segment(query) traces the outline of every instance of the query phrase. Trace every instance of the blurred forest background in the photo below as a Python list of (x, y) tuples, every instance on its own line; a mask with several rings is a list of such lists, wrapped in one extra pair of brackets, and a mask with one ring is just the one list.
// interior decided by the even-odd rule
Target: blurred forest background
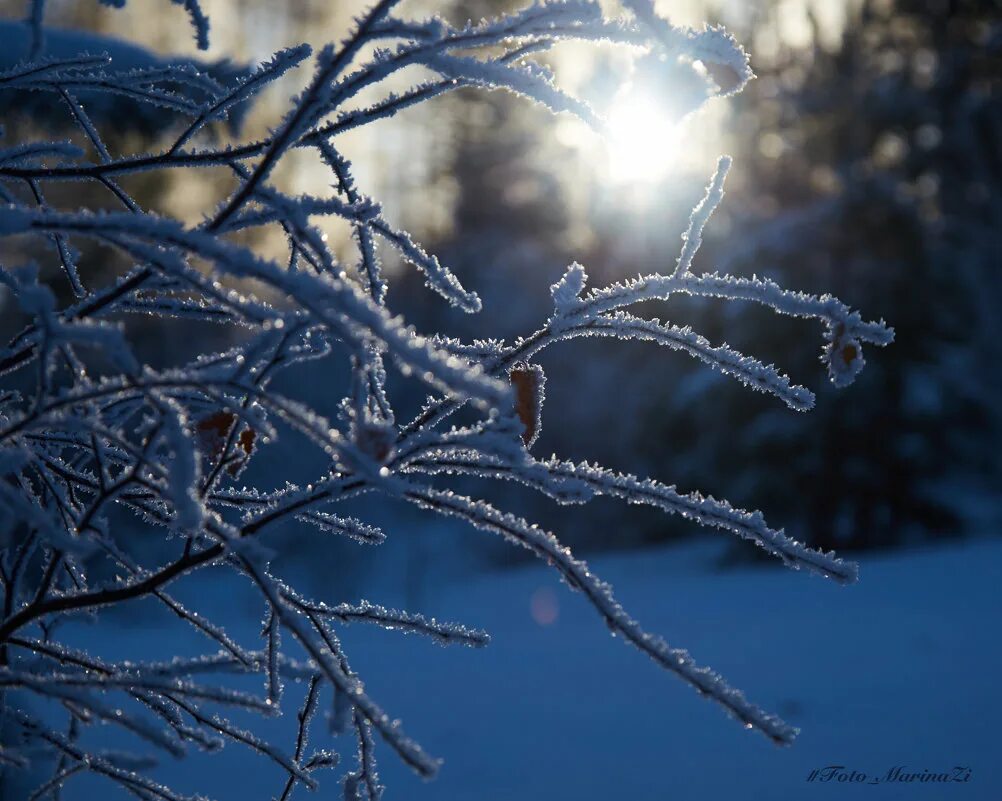
[[(867, 315), (886, 318), (898, 334), (893, 347), (870, 354), (870, 364), (853, 387), (839, 392), (827, 386), (815, 335), (802, 321), (770, 319), (758, 308), (678, 301), (654, 313), (778, 364), (818, 393), (818, 408), (804, 415), (654, 346), (578, 340), (544, 354), (548, 397), (536, 453), (591, 460), (761, 509), (773, 523), (813, 545), (844, 550), (903, 546), (940, 538), (990, 534), (999, 529), (1002, 456), (1002, 4), (991, 0), (709, 0), (658, 4), (675, 23), (719, 19), (749, 48), (757, 78), (747, 90), (654, 139), (627, 164), (579, 122), (558, 118), (509, 95), (458, 92), (379, 124), (379, 137), (345, 135), (344, 150), (354, 162), (360, 189), (383, 203), (388, 219), (410, 230), (484, 300), (485, 310), (475, 320), (414, 289), (415, 273), (405, 271), (391, 284), (390, 309), (405, 314), (421, 330), (509, 338), (535, 330), (549, 314), (548, 288), (574, 259), (587, 266), (594, 286), (673, 265), (686, 221), (721, 152), (735, 156), (724, 203), (710, 224), (694, 270), (768, 276), (791, 288), (835, 294)], [(318, 46), (341, 35), (362, 3), (218, 1), (203, 3), (214, 25), (209, 61), (225, 53), (235, 61), (214, 65), (220, 75), (302, 40)], [(694, 533), (694, 527), (652, 511), (592, 503), (587, 510), (556, 506), (516, 487), (477, 489), (551, 528), (577, 551), (638, 547)], [(60, 26), (125, 36), (166, 57), (196, 58), (186, 16), (174, 5), (133, 2), (119, 12), (88, 1), (51, 0), (47, 15)], [(623, 66), (612, 57), (567, 47), (551, 57), (559, 79), (583, 93), (603, 113), (616, 109), (611, 88)], [(439, 535), (407, 517), (401, 572), (409, 596), (450, 571)], [(129, 189), (156, 208), (204, 210), (206, 196), (225, 196), (228, 183), (193, 185), (159, 172), (154, 178), (135, 176)], [(115, 112), (115, 135), (135, 152), (157, 147), (157, 120)], [(278, 119), (303, 74), (272, 89), (241, 134), (248, 139)], [(405, 0), (412, 15), (439, 10), (454, 22), (504, 11), (509, 4), (495, 0), (441, 6), (424, 0)], [(11, 102), (0, 110), (5, 126), (61, 124), (56, 113)], [(516, 550), (473, 537), (464, 551), (485, 567), (523, 558)], [(349, 547), (324, 572), (358, 577), (382, 564)], [(151, 321), (147, 339), (150, 359), (174, 361), (185, 345), (163, 339)], [(341, 397), (344, 376), (299, 375), (317, 397)], [(304, 157), (280, 179), (309, 192), (318, 173)], [(291, 530), (293, 561), (310, 562), (307, 533)], [(348, 230), (329, 230), (346, 265), (354, 259)], [(670, 106), (673, 87), (666, 78), (646, 97)], [(23, 17), (24, 2), (1, 5), (5, 21)], [(93, 263), (83, 269), (116, 269), (115, 265)], [(208, 327), (192, 336), (221, 336)]]

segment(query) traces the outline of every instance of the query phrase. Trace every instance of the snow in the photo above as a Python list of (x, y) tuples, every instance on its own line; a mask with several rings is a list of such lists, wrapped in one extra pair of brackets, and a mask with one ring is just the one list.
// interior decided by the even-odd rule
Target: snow
[(404, 719), (431, 752), (447, 757), (435, 783), (422, 785), (388, 758), (380, 762), (389, 797), (464, 801), (501, 799), (775, 799), (845, 797), (850, 788), (805, 782), (810, 770), (836, 764), (882, 777), (893, 766), (937, 771), (970, 765), (973, 780), (963, 787), (884, 785), (866, 789), (881, 799), (1002, 798), (1002, 770), (997, 761), (1002, 698), (996, 683), (1002, 667), (1002, 648), (997, 637), (1002, 542), (992, 541), (933, 551), (863, 557), (860, 582), (850, 588), (769, 568), (713, 571), (714, 549), (706, 544), (592, 560), (597, 572), (611, 582), (627, 606), (649, 628), (686, 645), (696, 658), (715, 667), (767, 708), (776, 709), (803, 731), (791, 748), (781, 748), (741, 728), (642, 658), (612, 641), (584, 600), (556, 587), (557, 621), (541, 627), (529, 615), (534, 596), (555, 584), (542, 568), (499, 574), (441, 593), (443, 609), (466, 608), (470, 621), (492, 633), (492, 645), (482, 650), (407, 649), (399, 638), (373, 638), (363, 650), (345, 639), (371, 692)]
[[(647, 629), (686, 645), (697, 659), (714, 666), (757, 701), (802, 729), (793, 746), (782, 748), (740, 726), (633, 650), (612, 639), (585, 599), (561, 586), (549, 569), (535, 566), (486, 574), (469, 581), (434, 589), (420, 611), (489, 631), (492, 640), (486, 648), (442, 648), (421, 639), (356, 624), (337, 629), (365, 689), (433, 755), (446, 759), (434, 782), (421, 781), (376, 737), (376, 750), (387, 799), (462, 801), (561, 799), (768, 799), (868, 797), (883, 801), (960, 798), (989, 801), (1002, 797), (1002, 768), (998, 765), (996, 722), (1002, 715), (1002, 695), (995, 685), (1002, 666), (997, 627), (1002, 540), (975, 541), (939, 549), (862, 556), (860, 582), (850, 587), (762, 564), (720, 569), (721, 542), (706, 538), (682, 546), (595, 558), (590, 561)], [(278, 794), (285, 777), (275, 765), (231, 744), (221, 753), (163, 765), (151, 778), (222, 799)], [(973, 778), (964, 786), (888, 784), (862, 789), (805, 781), (810, 771), (833, 764), (880, 777), (899, 765), (907, 773), (970, 766)], [(141, 626), (118, 632), (106, 648), (150, 658), (166, 646), (171, 654), (204, 651), (207, 642), (164, 617), (145, 617)], [(207, 581), (191, 581), (182, 597), (200, 598), (199, 608), (214, 607), (231, 633), (244, 643), (260, 642), (257, 621), (244, 602), (253, 598), (206, 574)], [(271, 738), (285, 752), (294, 741), (295, 710), (307, 690), (305, 683), (288, 683), (287, 714), (266, 726), (280, 726), (285, 734)], [(343, 771), (353, 769), (355, 746), (350, 734), (333, 740), (318, 726), (311, 743), (341, 751)], [(87, 628), (89, 649), (104, 652), (93, 637), (101, 628)], [(323, 695), (321, 709), (330, 710), (330, 696)]]

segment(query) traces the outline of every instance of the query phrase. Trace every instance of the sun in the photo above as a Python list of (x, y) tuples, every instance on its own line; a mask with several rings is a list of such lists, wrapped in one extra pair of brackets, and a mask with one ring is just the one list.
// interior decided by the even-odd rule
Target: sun
[(631, 183), (655, 183), (665, 178), (677, 160), (680, 141), (678, 121), (655, 95), (633, 88), (627, 88), (615, 97), (607, 113), (607, 126), (605, 147), (609, 176), (614, 182)]

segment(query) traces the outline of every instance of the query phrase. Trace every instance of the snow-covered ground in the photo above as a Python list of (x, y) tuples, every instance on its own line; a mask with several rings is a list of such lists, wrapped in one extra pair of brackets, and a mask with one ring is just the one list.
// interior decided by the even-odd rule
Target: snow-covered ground
[[(1002, 690), (1002, 650), (998, 630), (1002, 573), (1002, 540), (987, 540), (922, 551), (864, 556), (860, 583), (849, 588), (765, 565), (718, 569), (718, 539), (694, 544), (594, 559), (593, 568), (614, 585), (623, 604), (644, 624), (720, 671), (755, 700), (803, 729), (794, 747), (782, 749), (740, 726), (633, 649), (614, 639), (588, 605), (541, 566), (493, 573), (434, 592), (421, 612), (489, 629), (494, 640), (486, 649), (442, 648), (417, 637), (363, 627), (345, 630), (345, 646), (369, 691), (430, 753), (446, 758), (438, 780), (427, 784), (411, 775), (384, 744), (377, 751), (387, 799), (470, 801), (729, 799), (975, 799), (991, 801), (1002, 798)], [(224, 799), (269, 799), (282, 783), (273, 765), (231, 745), (214, 757), (164, 765), (162, 776), (180, 790), (201, 790)], [(970, 782), (960, 784), (859, 784), (807, 782), (809, 772), (832, 764), (880, 778), (896, 766), (914, 772), (971, 768)], [(129, 651), (153, 639), (179, 653), (203, 647), (203, 641), (163, 638), (165, 634), (149, 627), (124, 633), (115, 650)], [(289, 686), (286, 716), (274, 726), (291, 726), (302, 688)], [(322, 797), (341, 797), (330, 774)], [(354, 761), (346, 740), (342, 757)]]
[[(1002, 583), (1002, 542), (995, 541), (917, 553), (864, 557), (860, 583), (846, 589), (808, 576), (767, 568), (711, 572), (712, 554), (703, 545), (597, 559), (595, 569), (616, 587), (623, 603), (648, 627), (689, 648), (696, 658), (717, 668), (754, 699), (803, 728), (794, 747), (783, 749), (729, 721), (720, 711), (629, 648), (613, 640), (583, 600), (557, 586), (558, 619), (550, 626), (533, 622), (531, 600), (555, 586), (541, 568), (492, 575), (441, 599), (443, 609), (461, 608), (495, 635), (492, 645), (480, 652), (446, 651), (385, 637), (354, 660), (369, 677), (369, 689), (405, 720), (429, 749), (448, 758), (437, 782), (426, 786), (383, 758), (384, 776), (395, 798), (476, 801), (523, 799), (798, 799), (803, 798), (1002, 799), (1002, 689), (1002, 651), (998, 628)], [(878, 777), (895, 766), (938, 772), (969, 765), (972, 779), (964, 785), (852, 785), (807, 783), (810, 770), (836, 764)]]

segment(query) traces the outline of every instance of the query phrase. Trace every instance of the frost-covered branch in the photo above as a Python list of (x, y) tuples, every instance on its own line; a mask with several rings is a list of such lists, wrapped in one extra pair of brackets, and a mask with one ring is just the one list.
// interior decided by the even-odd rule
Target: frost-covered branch
[[(0, 300), (23, 320), (0, 352), (0, 514), (13, 521), (0, 542), (0, 683), (5, 730), (14, 734), (0, 754), (5, 771), (46, 769), (31, 798), (44, 798), (86, 771), (143, 800), (183, 798), (144, 776), (148, 759), (90, 749), (83, 723), (99, 719), (172, 756), (235, 742), (281, 769), (283, 800), (300, 785), (313, 789), (339, 756), (328, 747), (306, 752), (320, 699), (333, 695), (328, 734), (349, 736), (358, 761), (343, 780), (346, 797), (378, 799), (377, 736), (421, 776), (433, 776), (439, 766), (367, 692), (337, 637), (340, 627), (361, 622), (443, 643), (487, 646), (487, 632), (376, 604), (314, 601), (270, 571), (266, 535), (283, 523), (373, 546), (396, 534), (338, 506), (363, 495), (388, 495), (498, 535), (542, 557), (626, 641), (774, 742), (788, 743), (796, 731), (630, 618), (604, 584), (551, 533), (485, 502), (424, 481), (456, 476), (519, 482), (562, 504), (583, 504), (600, 495), (647, 506), (751, 541), (783, 562), (848, 584), (856, 566), (797, 542), (753, 512), (652, 479), (530, 454), (546, 420), (545, 373), (536, 360), (541, 351), (574, 338), (600, 336), (663, 345), (804, 412), (815, 395), (773, 366), (669, 321), (640, 317), (635, 307), (657, 300), (668, 314), (677, 295), (756, 303), (822, 325), (822, 356), (835, 385), (848, 385), (863, 366), (862, 345), (887, 345), (893, 332), (831, 297), (788, 290), (768, 280), (692, 271), (704, 230), (721, 201), (729, 159), (722, 158), (683, 235), (681, 253), (664, 256), (649, 275), (586, 291), (586, 269), (574, 263), (551, 289), (553, 313), (516, 341), (449, 339), (434, 331), (419, 333), (389, 307), (380, 249), (390, 249), (422, 273), (431, 292), (467, 313), (482, 312), (482, 300), (368, 195), (338, 138), (462, 87), (508, 91), (606, 131), (606, 121), (537, 60), (559, 41), (601, 43), (690, 74), (701, 100), (737, 93), (752, 76), (747, 54), (723, 29), (676, 27), (656, 14), (651, 0), (629, 0), (627, 17), (609, 21), (592, 0), (540, 1), (506, 16), (455, 27), (438, 18), (415, 22), (398, 15), (395, 0), (381, 0), (357, 21), (347, 39), (313, 51), (299, 44), (224, 77), (200, 62), (165, 62), (127, 45), (48, 29), (43, 2), (31, 2), (19, 27), (28, 48), (17, 62), (0, 60), (0, 101), (48, 97), (47, 117), (61, 115), (54, 137), (0, 142)], [(104, 608), (145, 598), (160, 604), (210, 644), (210, 652), (187, 658), (114, 662), (67, 644), (56, 624), (82, 613), (101, 623)], [(218, 170), (232, 177), (236, 188), (197, 225), (147, 207), (118, 183), (124, 175)], [(209, 566), (238, 575), (256, 591), (264, 616), (258, 644), (240, 643), (213, 614), (178, 602), (171, 587)], [(224, 351), (193, 343), (198, 355), (163, 367), (143, 363), (127, 318), (149, 314), (182, 335), (187, 321), (211, 322), (227, 333)], [(240, 141), (238, 122), (265, 86), (311, 61), (312, 77), (263, 139)], [(325, 467), (304, 486), (273, 469), (269, 487), (237, 484), (249, 464), (267, 461), (276, 441), (288, 438), (312, 449)], [(106, 101), (154, 110), (160, 133), (147, 152), (121, 153), (108, 123)], [(275, 714), (287, 702), (289, 681), (306, 683), (294, 743), (279, 746), (220, 714), (228, 706), (247, 719)], [(312, 151), (329, 172), (330, 193), (310, 196), (287, 188), (280, 165), (295, 151)], [(294, 387), (281, 395), (274, 378), (307, 361), (328, 375), (350, 374), (343, 386), (308, 404)], [(409, 424), (396, 421), (393, 372), (418, 382), (435, 395)], [(349, 227), (358, 250), (356, 264), (343, 264), (318, 223), (327, 216)], [(280, 228), (289, 250), (278, 258), (264, 257), (246, 234)], [(199, 48), (208, 45), (209, 21), (195, 0), (174, 0), (189, 16)], [(53, 201), (62, 182), (94, 189), (82, 206)], [(120, 272), (91, 274), (97, 253), (115, 253)], [(426, 71), (422, 82), (401, 90), (400, 73), (414, 66)], [(159, 565), (139, 543), (157, 537), (165, 541)], [(254, 675), (258, 695), (227, 682)], [(41, 279), (54, 273), (70, 294)], [(443, 425), (461, 408), (463, 424)]]

